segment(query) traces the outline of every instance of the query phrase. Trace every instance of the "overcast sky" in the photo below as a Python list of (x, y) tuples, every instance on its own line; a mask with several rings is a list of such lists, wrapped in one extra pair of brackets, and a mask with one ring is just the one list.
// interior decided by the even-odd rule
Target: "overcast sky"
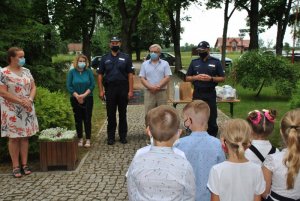
[[(202, 6), (191, 5), (188, 10), (182, 12), (182, 17), (187, 15), (192, 17), (190, 21), (182, 21), (182, 27), (184, 27), (184, 33), (181, 34), (181, 44), (182, 46), (186, 43), (197, 45), (200, 41), (205, 40), (210, 43), (213, 47), (218, 37), (222, 37), (223, 29), (223, 9), (215, 9), (207, 10)], [(246, 23), (247, 11), (235, 11), (229, 22), (227, 37), (238, 37), (239, 29), (243, 29), (247, 28)], [(274, 46), (276, 41), (276, 34), (277, 30), (276, 26), (274, 26), (265, 32), (259, 35), (259, 38), (263, 40), (265, 45), (268, 43), (272, 43), (272, 46)], [(291, 29), (288, 28), (285, 35), (284, 42), (288, 42), (292, 47), (292, 36), (290, 33)], [(245, 37), (245, 39), (249, 39), (248, 33)]]

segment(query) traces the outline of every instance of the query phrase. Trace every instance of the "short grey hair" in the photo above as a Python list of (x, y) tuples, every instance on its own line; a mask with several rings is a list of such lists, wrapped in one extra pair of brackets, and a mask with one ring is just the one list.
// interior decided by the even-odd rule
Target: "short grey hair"
[(158, 49), (160, 53), (162, 49), (160, 45), (158, 44), (154, 44), (150, 46), (149, 49), (149, 50), (154, 47), (158, 48)]

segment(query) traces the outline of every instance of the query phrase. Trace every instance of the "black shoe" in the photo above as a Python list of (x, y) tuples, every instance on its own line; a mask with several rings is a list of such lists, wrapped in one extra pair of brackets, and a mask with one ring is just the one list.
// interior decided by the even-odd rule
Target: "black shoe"
[(122, 139), (120, 139), (120, 142), (123, 144), (127, 144), (128, 142), (126, 138)]
[(107, 144), (110, 145), (114, 145), (115, 144), (115, 140), (112, 139), (108, 139)]

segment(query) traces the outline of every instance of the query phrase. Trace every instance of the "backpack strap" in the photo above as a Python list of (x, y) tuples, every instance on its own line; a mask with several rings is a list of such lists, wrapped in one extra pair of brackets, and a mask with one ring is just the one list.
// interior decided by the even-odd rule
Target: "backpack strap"
[(271, 150), (269, 151), (268, 155), (271, 154), (275, 153), (276, 151), (276, 147), (272, 146)]
[(254, 145), (250, 144), (252, 145), (248, 148), (263, 162), (264, 162), (265, 158), (263, 156)]

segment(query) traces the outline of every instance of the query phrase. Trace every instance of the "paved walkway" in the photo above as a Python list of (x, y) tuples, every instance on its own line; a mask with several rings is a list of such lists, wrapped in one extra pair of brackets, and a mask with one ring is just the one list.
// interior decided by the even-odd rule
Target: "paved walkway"
[[(35, 172), (29, 176), (25, 176), (20, 179), (15, 179), (10, 175), (0, 175), (0, 201), (3, 200), (102, 200), (106, 201), (123, 200), (128, 200), (125, 174), (136, 150), (146, 145), (146, 136), (144, 133), (144, 105), (132, 105), (128, 107), (128, 125), (129, 129), (128, 134), (128, 144), (124, 145), (118, 142), (112, 146), (106, 145), (106, 122), (95, 136), (96, 142), (92, 142), (92, 146), (75, 171), (50, 171), (45, 173), (39, 172)], [(219, 124), (227, 118), (223, 113), (219, 113)], [(180, 105), (176, 108), (181, 111), (183, 105)]]

